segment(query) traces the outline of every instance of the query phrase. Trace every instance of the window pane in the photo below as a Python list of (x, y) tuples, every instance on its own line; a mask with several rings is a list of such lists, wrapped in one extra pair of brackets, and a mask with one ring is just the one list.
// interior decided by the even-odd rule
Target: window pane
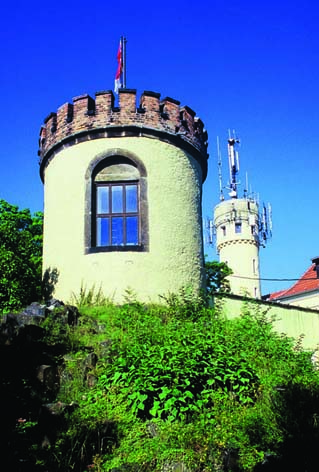
[(235, 223), (235, 233), (241, 233), (241, 223)]
[(126, 212), (137, 212), (137, 185), (129, 185), (127, 186), (126, 187)]
[(126, 220), (126, 240), (127, 238), (126, 244), (129, 245), (137, 245), (138, 243), (138, 218), (137, 216), (133, 216), (131, 217), (127, 217)]
[(123, 212), (123, 187), (121, 186), (113, 186), (111, 187), (112, 195), (112, 213), (119, 213)]
[(108, 187), (98, 187), (97, 190), (97, 211), (99, 214), (102, 213), (109, 213), (109, 199), (108, 197), (109, 191)]
[(97, 234), (96, 236), (97, 246), (105, 246), (109, 245), (109, 218), (97, 218), (97, 229), (96, 227)]
[(112, 219), (112, 245), (123, 245), (124, 243), (123, 230), (123, 217), (115, 217), (113, 218)]

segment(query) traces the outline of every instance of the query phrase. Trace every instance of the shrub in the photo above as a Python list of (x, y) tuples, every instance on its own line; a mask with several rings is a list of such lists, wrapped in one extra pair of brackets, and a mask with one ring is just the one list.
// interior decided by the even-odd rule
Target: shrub
[(4, 200), (0, 200), (0, 311), (5, 312), (18, 309), (32, 302), (41, 298), (41, 274), (42, 252), (42, 228), (43, 216), (39, 211), (32, 216), (29, 209), (19, 210), (17, 206), (11, 205)]

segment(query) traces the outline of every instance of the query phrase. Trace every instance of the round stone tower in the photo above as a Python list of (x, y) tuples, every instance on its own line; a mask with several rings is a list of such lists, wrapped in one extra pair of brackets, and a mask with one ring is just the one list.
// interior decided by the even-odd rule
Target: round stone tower
[(40, 174), (45, 185), (44, 200), (44, 233), (43, 272), (57, 271), (58, 275), (54, 295), (65, 301), (80, 293), (81, 288), (98, 291), (117, 302), (121, 302), (127, 288), (133, 290), (140, 301), (159, 301), (159, 295), (176, 292), (183, 287), (191, 287), (197, 292), (204, 284), (201, 205), (202, 185), (207, 173), (207, 135), (202, 122), (188, 106), (181, 107), (179, 102), (170, 98), (160, 99), (160, 93), (144, 92), (136, 105), (136, 90), (122, 89), (119, 93), (119, 107), (114, 107), (114, 97), (112, 91), (98, 92), (93, 100), (89, 95), (78, 96), (47, 117), (40, 133)]
[(258, 204), (254, 201), (246, 198), (238, 199), (224, 200), (214, 208), (214, 223), (216, 234), (216, 244), (221, 262), (226, 262), (233, 271), (233, 276), (229, 276), (231, 290), (234, 294), (251, 296), (259, 299), (261, 295), (259, 264), (259, 219)]
[(256, 298), (261, 298), (259, 259), (259, 249), (271, 234), (271, 213), (267, 214), (265, 204), (260, 215), (258, 204), (255, 199), (247, 196), (247, 188), (244, 192), (244, 198), (238, 198), (238, 186), (237, 175), (239, 171), (239, 155), (236, 149), (239, 140), (230, 134), (228, 141), (228, 155), (230, 178), (228, 186), (230, 200), (224, 200), (220, 173), (221, 202), (214, 209), (214, 226), (216, 234), (216, 245), (220, 260), (228, 264), (233, 273), (229, 277), (231, 292), (238, 295), (245, 295)]

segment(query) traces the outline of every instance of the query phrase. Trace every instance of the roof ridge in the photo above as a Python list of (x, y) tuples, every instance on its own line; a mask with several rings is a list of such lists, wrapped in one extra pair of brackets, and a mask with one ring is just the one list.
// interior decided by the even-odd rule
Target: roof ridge
[(295, 295), (313, 290), (319, 289), (319, 279), (317, 279), (318, 281), (318, 286), (316, 287), (306, 289), (308, 288), (306, 287), (302, 288), (300, 287), (298, 291), (298, 286), (299, 286), (304, 283), (305, 285), (309, 281), (311, 284), (311, 281), (316, 280), (316, 278), (308, 278), (307, 275), (316, 268), (316, 264), (312, 262), (311, 266), (306, 269), (306, 270), (298, 280), (290, 287), (281, 291), (275, 292), (268, 297), (272, 300), (276, 300), (290, 295)]

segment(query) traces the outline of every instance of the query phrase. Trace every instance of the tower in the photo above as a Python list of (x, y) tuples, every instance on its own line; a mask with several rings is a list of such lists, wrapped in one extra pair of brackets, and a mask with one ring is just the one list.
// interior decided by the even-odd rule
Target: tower
[(202, 184), (207, 174), (207, 135), (202, 122), (190, 108), (171, 98), (160, 99), (160, 93), (143, 92), (137, 105), (136, 89), (119, 89), (119, 106), (115, 106), (113, 93), (109, 91), (97, 92), (94, 99), (87, 95), (82, 95), (65, 104), (46, 118), (40, 132), (40, 174), (44, 184), (44, 232), (43, 271), (56, 269), (58, 276), (54, 296), (67, 301), (82, 288), (101, 290), (103, 294), (120, 303), (127, 288), (132, 289), (142, 301), (158, 301), (158, 296), (177, 291), (182, 287), (190, 286), (197, 292), (204, 284), (201, 215)]
[[(264, 205), (261, 214), (256, 199), (248, 195), (248, 189), (245, 189), (243, 198), (238, 198), (238, 184), (237, 177), (239, 170), (239, 155), (237, 149), (239, 141), (235, 136), (230, 134), (228, 141), (228, 157), (230, 174), (229, 193), (230, 199), (225, 200), (223, 196), (222, 185), (220, 185), (221, 191), (221, 202), (214, 208), (214, 226), (216, 234), (216, 244), (221, 262), (226, 262), (233, 272), (229, 279), (232, 293), (240, 295), (245, 294), (257, 298), (261, 298), (259, 259), (259, 249), (266, 241), (270, 233), (271, 227), (270, 213), (268, 214)], [(221, 163), (219, 154), (219, 165)], [(221, 182), (221, 171), (220, 173), (220, 184)]]

